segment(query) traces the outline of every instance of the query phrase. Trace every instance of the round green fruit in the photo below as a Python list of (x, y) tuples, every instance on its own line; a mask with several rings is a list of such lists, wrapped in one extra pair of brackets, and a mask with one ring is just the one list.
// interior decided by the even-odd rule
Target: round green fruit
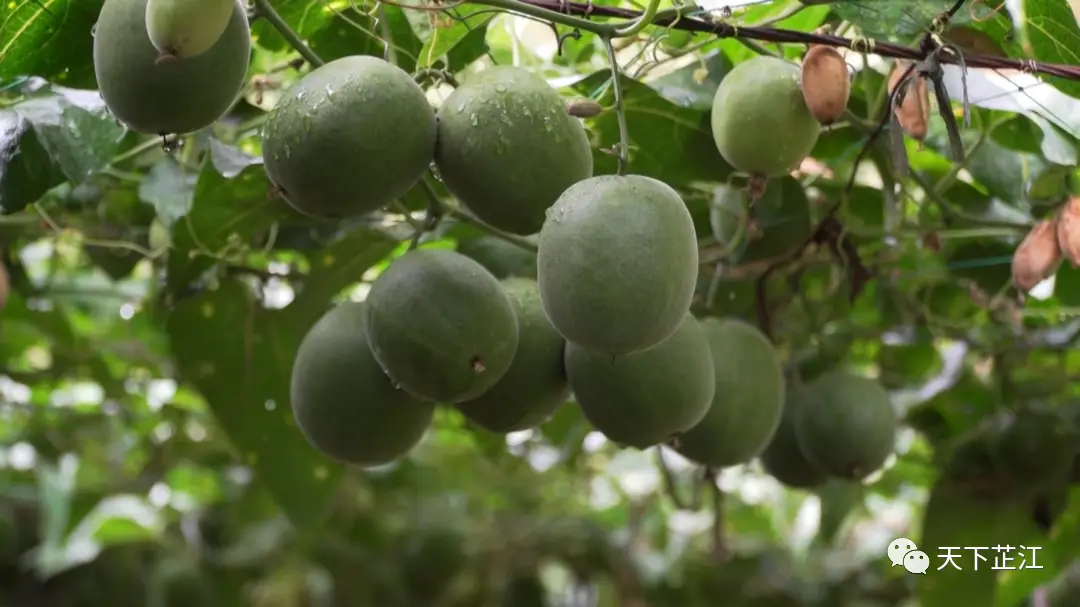
[(433, 419), (434, 405), (415, 398), (394, 386), (373, 357), (363, 323), (365, 303), (347, 302), (330, 309), (310, 329), (299, 346), (291, 373), (290, 392), (292, 410), (298, 427), (312, 446), (335, 460), (362, 466), (382, 465), (402, 457), (419, 442)]
[(398, 258), (374, 281), (367, 297), (365, 324), (374, 355), (389, 376), (405, 390), (419, 397), (447, 404), (454, 404), (473, 399), (493, 388), (509, 369), (519, 343), (518, 325), (513, 305), (498, 281), (478, 263), (453, 251), (441, 249), (416, 249)]
[(448, 190), (481, 220), (504, 231), (522, 235), (532, 234), (540, 230), (546, 211), (569, 186), (593, 175), (593, 158), (589, 139), (579, 120), (568, 114), (564, 100), (541, 76), (515, 66), (497, 66), (483, 71), (460, 86), (447, 98), (438, 111), (438, 144), (435, 161), (442, 179)]
[(716, 391), (709, 411), (699, 423), (679, 437), (677, 451), (692, 461), (715, 468), (728, 467), (748, 462), (764, 450), (778, 428), (783, 412), (785, 383), (780, 356), (771, 343), (758, 329), (740, 320), (708, 318), (699, 321), (709, 343), (716, 378)]
[(830, 477), (809, 461), (798, 445), (795, 430), (797, 413), (806, 399), (805, 387), (794, 387), (789, 382), (786, 386), (783, 411), (780, 423), (768, 445), (758, 458), (765, 472), (782, 484), (795, 489), (811, 489), (824, 485)]
[(677, 434), (687, 431), (702, 420), (711, 405), (716, 388), (715, 371), (707, 338), (698, 321), (685, 312), (682, 321), (671, 337), (651, 349), (617, 358), (568, 342), (565, 357), (566, 369), (573, 393), (585, 416), (594, 427), (615, 443), (643, 449), (665, 442)]
[(235, 9), (235, 0), (148, 0), (145, 15), (145, 22), (149, 38), (160, 54), (159, 61), (172, 60), (197, 56), (207, 51), (220, 39), (228, 24)]
[(335, 60), (313, 70), (287, 90), (270, 114), (262, 130), (262, 147), (265, 171), (284, 198), (298, 211), (316, 218), (343, 218), (359, 216), (387, 205), (403, 195), (419, 181), (433, 159), (437, 133), (434, 113), (423, 91), (406, 72), (380, 58), (369, 56), (350, 56)]
[(569, 341), (612, 357), (647, 350), (671, 336), (682, 322), (694, 294), (698, 271), (698, 250), (693, 220), (681, 197), (665, 183), (643, 176), (621, 176), (603, 175), (581, 181), (567, 189), (551, 209), (541, 231), (538, 248), (538, 279), (543, 306), (554, 327)]
[(496, 278), (501, 280), (510, 277), (537, 278), (537, 255), (535, 251), (531, 251), (494, 236), (482, 236), (480, 237), (459, 243), (457, 247), (458, 252), (478, 262), (491, 272)]
[(146, 28), (147, 0), (105, 0), (96, 23), (93, 45), (93, 61), (99, 92), (114, 117), (131, 129), (143, 133), (163, 135), (198, 131), (212, 124), (225, 114), (235, 102), (244, 83), (251, 53), (250, 33), (245, 9), (239, 1), (232, 4), (232, 15), (222, 35), (207, 51), (195, 57), (158, 62), (160, 54), (151, 41)]
[(847, 480), (861, 480), (880, 469), (894, 449), (898, 423), (887, 392), (878, 382), (872, 379), (832, 370), (819, 377), (808, 386), (808, 397), (798, 411), (795, 428), (798, 445), (811, 463), (824, 472), (834, 477)]
[(536, 281), (523, 278), (512, 278), (503, 281), (503, 287), (513, 305), (518, 324), (519, 342), (510, 368), (494, 387), (475, 399), (460, 403), (456, 406), (468, 420), (487, 430), (498, 433), (507, 433), (534, 427), (546, 419), (570, 397), (564, 362), (565, 339), (552, 327), (543, 310)]
[(714, 97), (711, 118), (712, 133), (717, 147), (723, 158), (737, 170), (762, 177), (776, 177), (793, 171), (812, 151), (822, 127), (808, 109), (800, 87), (800, 67), (774, 57), (758, 56), (737, 65), (722, 79)]

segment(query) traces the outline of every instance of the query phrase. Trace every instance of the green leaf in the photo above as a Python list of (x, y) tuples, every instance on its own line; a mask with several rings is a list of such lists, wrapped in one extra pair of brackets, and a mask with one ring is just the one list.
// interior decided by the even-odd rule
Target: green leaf
[[(1034, 546), (1041, 548), (1041, 535), (1030, 521), (1030, 507), (1024, 502), (1003, 502), (999, 500), (982, 500), (963, 493), (959, 488), (940, 480), (931, 491), (922, 526), (922, 538), (917, 542), (918, 548), (930, 557), (932, 565), (925, 576), (920, 577), (916, 590), (921, 607), (952, 607), (959, 604), (972, 605), (994, 605), (998, 571), (992, 569), (996, 558), (999, 566), (1020, 566), (1022, 554), (1030, 565), (1033, 553), (1037, 563), (1044, 555), (1029, 549)], [(976, 569), (976, 557), (972, 547), (979, 548), (984, 561), (980, 560)], [(1012, 551), (994, 550), (995, 546), (1010, 546)], [(957, 557), (950, 563), (944, 554), (951, 554)], [(1015, 560), (1003, 561), (1003, 554)]]
[(385, 231), (375, 228), (361, 228), (353, 231), (328, 247), (309, 256), (312, 269), (304, 281), (304, 287), (287, 308), (306, 322), (314, 323), (325, 312), (328, 302), (344, 288), (361, 281), (365, 272), (388, 256), (400, 242)]
[(139, 184), (138, 193), (140, 199), (153, 206), (164, 227), (170, 229), (177, 220), (189, 213), (199, 173), (190, 171), (170, 157), (152, 166)]
[(125, 131), (108, 112), (107, 107), (97, 94), (58, 87), (51, 87), (38, 92), (31, 98), (11, 106), (12, 110), (31, 122), (38, 135), (39, 140), (57, 166), (70, 181), (77, 185), (107, 165), (118, 150), (120, 141)]
[(335, 14), (329, 22), (310, 37), (309, 48), (327, 62), (346, 56), (361, 55), (383, 56), (384, 45), (377, 35), (377, 27), (371, 18), (366, 15), (351, 11), (347, 19), (341, 15)]
[(244, 283), (230, 278), (217, 289), (179, 302), (166, 322), (181, 377), (198, 388), (230, 441), (296, 526), (309, 527), (322, 519), (343, 469), (311, 447), (295, 425), (289, 403), (289, 382), (296, 349), (309, 326), (286, 311), (261, 309)]
[[(628, 127), (630, 172), (659, 179), (676, 188), (684, 187), (693, 182), (723, 182), (732, 170), (720, 155), (713, 140), (708, 114), (703, 111), (679, 107), (645, 84), (624, 76), (621, 80), (624, 111)], [(575, 91), (596, 101), (606, 108), (614, 108), (614, 97), (610, 82), (610, 70), (602, 70), (573, 85)], [(586, 124), (594, 131), (594, 148), (609, 149), (620, 141), (616, 111), (609, 109)], [(615, 173), (618, 161), (612, 154), (595, 149), (595, 174)]]
[(269, 181), (262, 167), (261, 159), (212, 140), (210, 157), (205, 161), (197, 179), (190, 211), (173, 225), (171, 235), (173, 251), (168, 260), (168, 286), (173, 292), (192, 280), (215, 263), (217, 259), (245, 251), (251, 238), (279, 221), (302, 218), (280, 197), (271, 197)]
[[(910, 42), (925, 34), (935, 18), (951, 8), (956, 0), (859, 0), (846, 2), (837, 2), (832, 5), (833, 12), (841, 18), (857, 26), (862, 36), (879, 39), (895, 40)], [(951, 20), (951, 25), (962, 25), (972, 20), (969, 11), (961, 9)]]
[[(306, 40), (328, 25), (335, 16), (335, 12), (328, 10), (327, 6), (319, 2), (309, 2), (305, 0), (272, 0), (270, 4), (283, 20), (299, 35), (302, 40)], [(260, 19), (251, 24), (252, 41), (264, 49), (280, 52), (291, 48), (289, 44), (271, 24), (264, 19)], [(351, 20), (355, 12), (347, 10), (347, 5), (335, 10), (349, 15)]]
[(700, 62), (696, 62), (648, 82), (649, 86), (661, 94), (664, 98), (681, 107), (707, 112), (711, 110), (714, 96), (721, 80), (731, 68), (732, 64), (723, 53), (714, 51)]
[[(1035, 59), (1045, 62), (1073, 65), (1080, 65), (1080, 27), (1068, 3), (1057, 0), (1023, 0), (1023, 18), (1021, 26), (1021, 38), (1025, 40), (1025, 50)], [(1044, 76), (1045, 80), (1062, 92), (1074, 97), (1080, 98), (1080, 82), (1053, 76)]]
[(92, 60), (93, 39), (91, 32), (103, 4), (103, 0), (8, 0), (0, 11), (0, 82), (21, 76), (35, 75), (76, 88), (94, 88), (96, 84)]
[(63, 182), (63, 175), (53, 164), (31, 123), (20, 115), (10, 110), (0, 110), (0, 212), (7, 214), (17, 212), (39, 199), (51, 188)]
[(476, 5), (466, 5), (444, 11), (446, 18), (453, 19), (453, 23), (448, 27), (434, 28), (426, 40), (419, 54), (417, 68), (428, 68), (445, 56), (466, 38), (469, 34), (478, 29), (486, 31), (487, 23), (496, 15), (488, 7)]

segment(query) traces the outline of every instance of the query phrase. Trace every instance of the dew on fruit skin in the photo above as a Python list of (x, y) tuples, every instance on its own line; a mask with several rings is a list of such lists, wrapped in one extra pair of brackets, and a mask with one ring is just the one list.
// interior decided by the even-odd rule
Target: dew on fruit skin
[(472, 113), (470, 117), (472, 126), (478, 126), (479, 121), (478, 116), (476, 113)]
[(96, 32), (98, 25), (97, 21), (92, 27), (90, 31), (91, 37), (96, 37)]
[(456, 109), (457, 113), (463, 113), (467, 106), (467, 101), (463, 100), (457, 105)]
[(494, 86), (495, 90), (501, 93), (506, 92), (507, 88), (505, 84), (499, 83)]

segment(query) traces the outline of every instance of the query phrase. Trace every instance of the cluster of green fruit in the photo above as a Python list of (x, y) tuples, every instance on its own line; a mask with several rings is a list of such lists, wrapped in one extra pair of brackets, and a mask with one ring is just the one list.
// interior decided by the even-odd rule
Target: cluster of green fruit
[[(837, 373), (791, 395), (777, 350), (756, 328), (737, 320), (693, 317), (689, 309), (698, 280), (699, 258), (694, 223), (679, 193), (660, 181), (640, 175), (593, 175), (593, 156), (588, 134), (558, 93), (536, 74), (508, 65), (485, 69), (461, 84), (435, 111), (410, 74), (379, 58), (353, 55), (317, 67), (288, 89), (268, 116), (261, 137), (265, 171), (281, 195), (302, 214), (329, 219), (361, 216), (389, 205), (418, 183), (433, 163), (446, 188), (482, 222), (508, 233), (536, 238), (537, 253), (518, 252), (524, 276), (499, 276), (464, 250), (415, 249), (394, 260), (373, 284), (365, 302), (347, 302), (330, 309), (307, 333), (297, 352), (291, 379), (291, 401), (297, 424), (311, 444), (334, 459), (364, 466), (389, 462), (409, 452), (429, 427), (437, 404), (453, 406), (476, 425), (500, 434), (537, 426), (572, 396), (589, 421), (615, 443), (640, 448), (669, 443), (691, 460), (713, 467), (733, 466), (762, 455), (768, 465), (806, 463), (819, 473), (858, 479), (879, 467), (892, 449), (895, 423), (885, 390), (870, 380)], [(102, 95), (117, 118), (136, 130), (155, 133), (189, 132), (207, 126), (224, 113), (241, 87), (250, 49), (247, 17), (235, 0), (206, 0), (232, 9), (200, 13), (212, 26), (194, 36), (190, 5), (169, 0), (106, 0), (97, 26), (95, 61)], [(734, 68), (717, 91), (712, 127), (719, 150), (738, 170), (766, 178), (787, 172), (811, 150), (820, 127), (796, 68), (778, 60), (756, 59)], [(765, 138), (739, 118), (763, 124), (770, 112), (775, 124), (784, 123), (787, 139)], [(803, 400), (789, 439), (784, 410)]]

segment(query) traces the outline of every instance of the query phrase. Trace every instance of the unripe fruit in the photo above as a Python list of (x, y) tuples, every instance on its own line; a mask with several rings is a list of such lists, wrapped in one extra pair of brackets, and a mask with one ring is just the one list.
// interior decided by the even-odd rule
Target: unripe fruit
[(1080, 267), (1080, 196), (1071, 196), (1062, 208), (1056, 222), (1056, 231), (1057, 241), (1063, 255), (1073, 267)]
[[(924, 140), (927, 134), (930, 117), (930, 106), (928, 89), (925, 80), (917, 75), (916, 71), (912, 70), (910, 79), (902, 102), (893, 109), (898, 122), (903, 130), (910, 136), (919, 141)], [(889, 78), (888, 88), (891, 94), (895, 91), (907, 69), (908, 62), (898, 61)]]
[(850, 94), (850, 81), (847, 65), (842, 56), (834, 48), (823, 45), (812, 45), (802, 60), (801, 85), (804, 99), (812, 115), (823, 125), (830, 125), (838, 120), (846, 109)]
[(735, 66), (723, 79), (716, 92), (712, 105), (711, 125), (714, 141), (722, 157), (736, 170), (766, 178), (784, 175), (795, 169), (811, 152), (820, 133), (821, 126), (808, 109), (799, 84), (800, 72), (798, 67), (783, 60), (767, 56), (758, 56)]
[(153, 45), (161, 54), (157, 61), (189, 58), (206, 52), (221, 38), (230, 20), (234, 7), (234, 0), (148, 0), (146, 8), (145, 21), (148, 35)]
[(1036, 224), (1016, 249), (1012, 261), (1012, 279), (1017, 288), (1025, 292), (1029, 291), (1056, 271), (1063, 259), (1057, 236), (1055, 222), (1050, 220), (1043, 220)]

